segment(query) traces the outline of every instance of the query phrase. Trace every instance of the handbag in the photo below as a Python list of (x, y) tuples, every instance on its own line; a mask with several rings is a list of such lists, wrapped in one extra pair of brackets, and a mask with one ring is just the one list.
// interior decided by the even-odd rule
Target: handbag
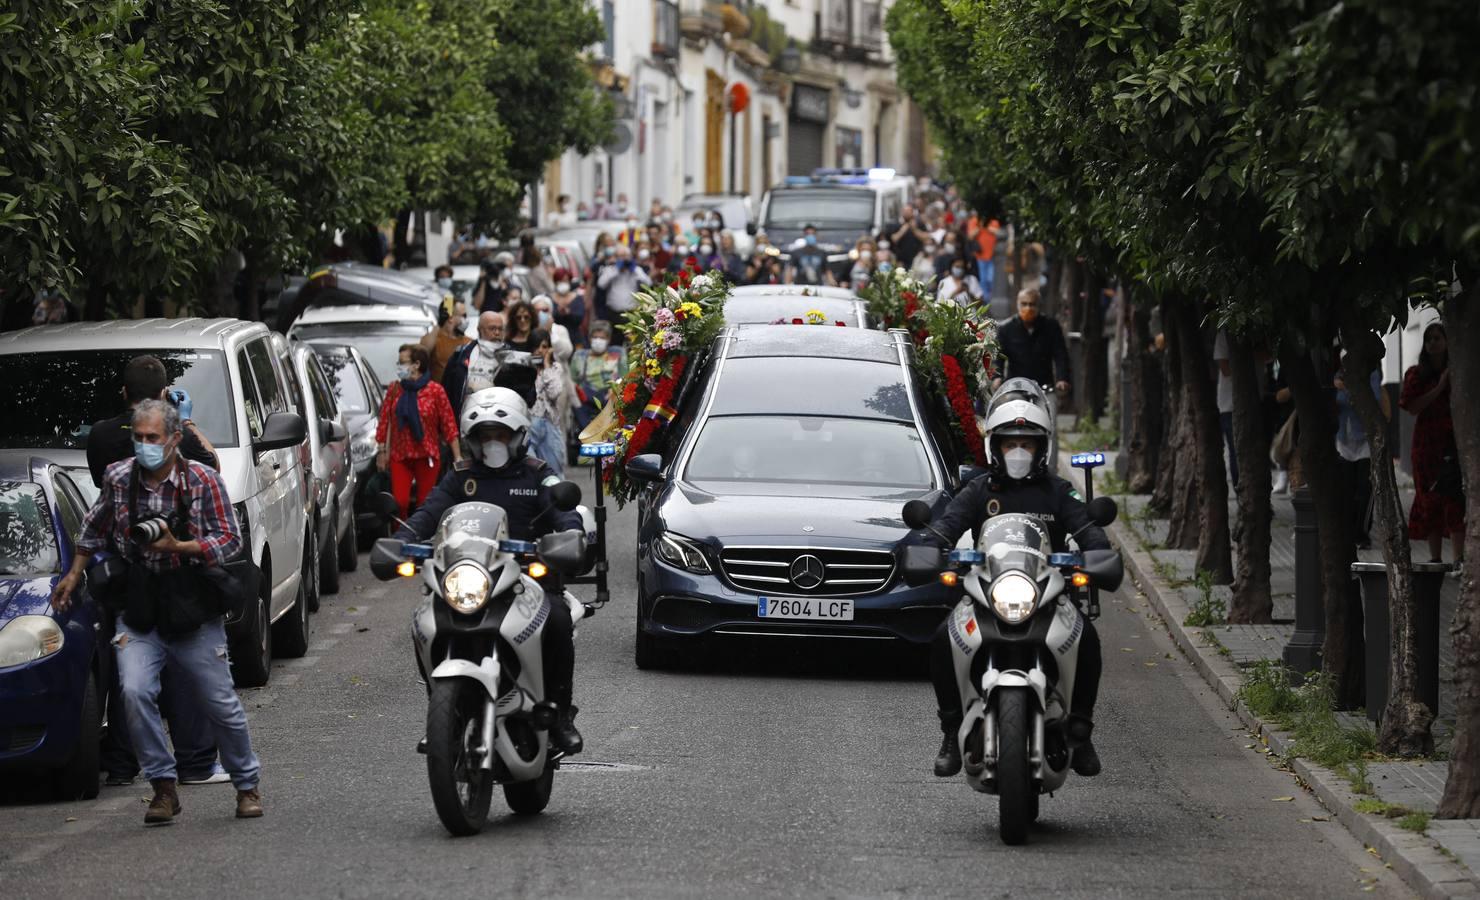
[(1288, 418), (1276, 434), (1271, 446), (1269, 457), (1272, 464), (1280, 468), (1288, 468), (1290, 459), (1296, 450), (1297, 420), (1297, 412), (1292, 411)]
[(115, 614), (121, 612), (127, 600), (127, 582), (130, 565), (128, 559), (113, 553), (104, 551), (94, 555), (84, 572), (89, 593), (107, 612)]
[(1465, 496), (1465, 486), (1456, 448), (1450, 448), (1441, 459), (1436, 476), (1432, 484), (1428, 486), (1428, 491), (1446, 497), (1463, 501)]

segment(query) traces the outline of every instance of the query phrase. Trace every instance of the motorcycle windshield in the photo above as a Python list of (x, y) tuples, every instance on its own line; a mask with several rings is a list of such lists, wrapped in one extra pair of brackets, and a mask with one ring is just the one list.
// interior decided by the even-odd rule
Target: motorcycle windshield
[(503, 508), (484, 502), (468, 502), (454, 505), (444, 514), (435, 537), (436, 550), (435, 554), (439, 570), (446, 571), (459, 562), (468, 561), (476, 562), (486, 570), (491, 570), (499, 553), (498, 542), (507, 538), (507, 517)]
[(1048, 555), (1051, 551), (1050, 538), (1041, 520), (1033, 516), (1018, 514), (1005, 514), (989, 518), (977, 546), (986, 556), (986, 567), (989, 577), (994, 579), (1009, 571), (1019, 571), (1036, 581), (1048, 573)]

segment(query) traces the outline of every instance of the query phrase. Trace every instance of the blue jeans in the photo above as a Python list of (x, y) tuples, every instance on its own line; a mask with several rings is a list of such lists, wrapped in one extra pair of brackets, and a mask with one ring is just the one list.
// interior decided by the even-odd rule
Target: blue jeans
[(994, 261), (977, 259), (978, 272), (977, 276), (980, 287), (983, 293), (984, 303), (990, 304), (993, 294), (993, 286), (995, 266)]
[(163, 638), (157, 632), (139, 633), (121, 621), (117, 622), (114, 646), (132, 743), (146, 779), (177, 779), (175, 760), (167, 742), (159, 708), (160, 673), (168, 661), (173, 678), (190, 686), (191, 699), (198, 704), (214, 733), (223, 765), (238, 791), (257, 788), (260, 765), (250, 743), (245, 710), (232, 684), (223, 619), (218, 618), (179, 638)]
[(530, 454), (547, 463), (554, 471), (557, 476), (563, 477), (566, 455), (564, 432), (551, 421), (542, 417), (534, 417), (531, 423), (530, 432)]
[[(209, 721), (201, 714), (189, 681), (180, 677), (167, 665), (162, 676), (161, 709), (166, 720), (180, 778), (205, 777), (214, 773), (217, 755), (214, 738)], [(131, 777), (139, 773), (139, 764), (133, 751), (128, 729), (128, 718), (118, 669), (115, 665), (111, 671), (109, 690), (109, 727), (102, 742), (102, 765), (110, 776)]]

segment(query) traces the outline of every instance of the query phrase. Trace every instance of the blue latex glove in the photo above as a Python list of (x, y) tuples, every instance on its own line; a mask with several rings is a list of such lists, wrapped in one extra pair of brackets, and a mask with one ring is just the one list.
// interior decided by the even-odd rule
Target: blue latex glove
[(182, 421), (191, 420), (193, 411), (193, 402), (187, 391), (183, 389), (174, 389), (169, 392), (168, 396), (177, 408)]

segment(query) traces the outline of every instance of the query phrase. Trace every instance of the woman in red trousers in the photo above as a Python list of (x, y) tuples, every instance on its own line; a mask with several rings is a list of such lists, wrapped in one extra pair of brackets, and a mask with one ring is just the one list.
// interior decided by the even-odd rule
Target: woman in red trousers
[(461, 459), (455, 416), (444, 390), (430, 375), (430, 357), (420, 345), (408, 344), (400, 347), (397, 371), (399, 380), (389, 388), (381, 406), (376, 434), (378, 449), (377, 464), (381, 470), (390, 472), (393, 493), (400, 507), (402, 519), (407, 518), (414, 507), (422, 504), (438, 480), (442, 446), (449, 446), (454, 463)]

